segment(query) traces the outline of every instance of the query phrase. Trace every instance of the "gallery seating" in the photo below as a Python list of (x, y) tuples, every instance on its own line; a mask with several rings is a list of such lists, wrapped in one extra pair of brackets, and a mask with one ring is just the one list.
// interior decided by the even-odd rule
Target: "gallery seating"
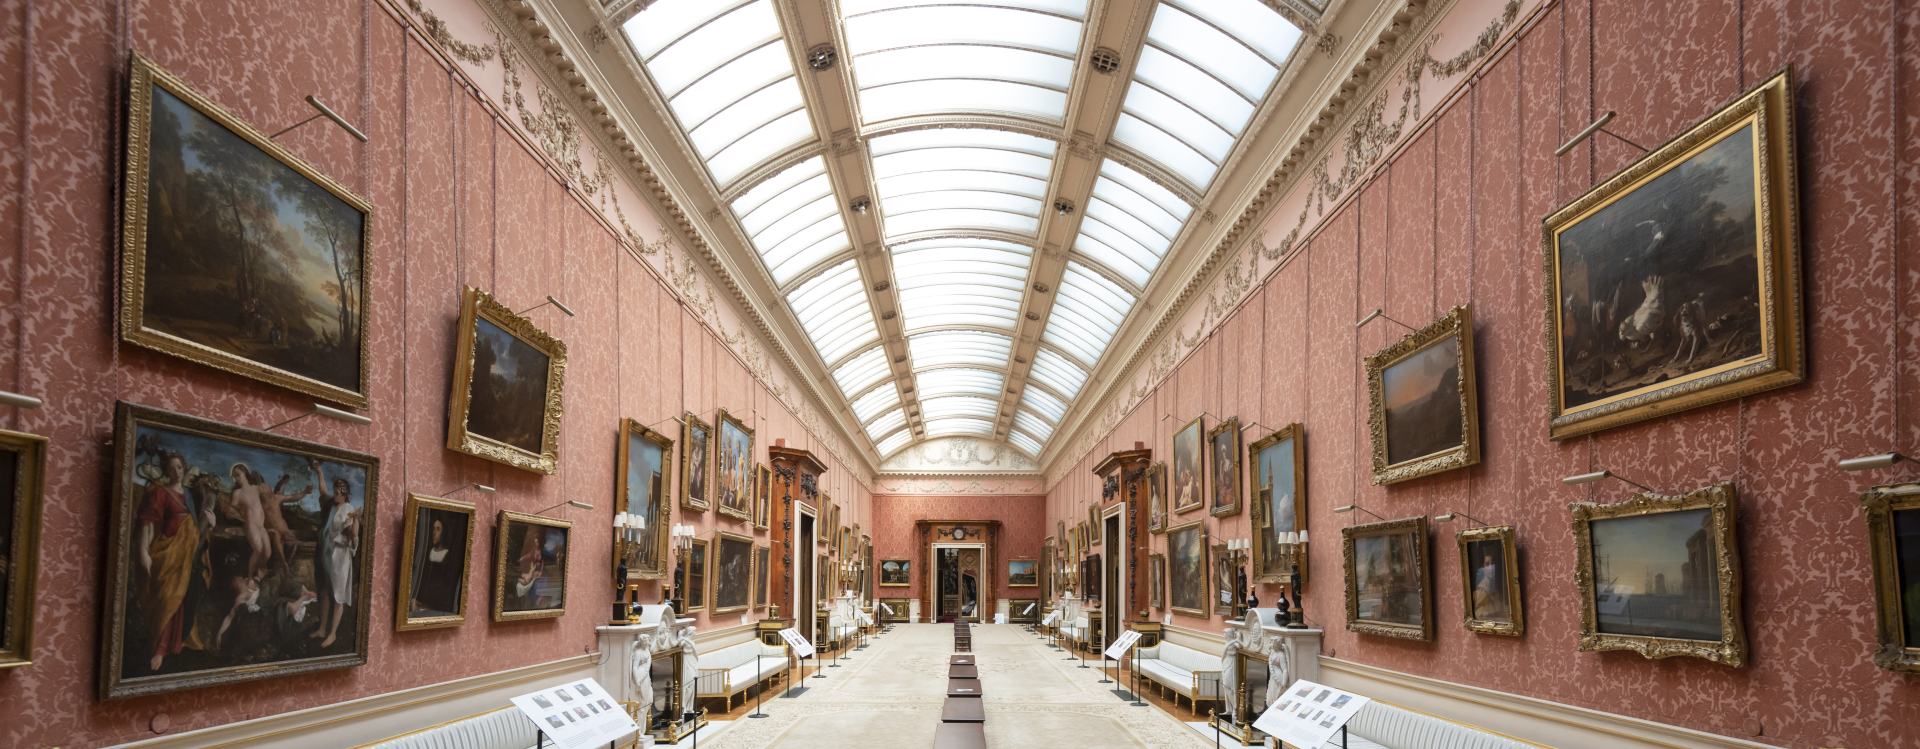
[(855, 622), (841, 617), (836, 613), (828, 618), (828, 632), (830, 643), (837, 648), (849, 642), (858, 633), (858, 626)]
[(492, 711), (389, 738), (357, 749), (530, 749), (538, 743), (537, 728), (518, 708), (509, 705)]
[(1068, 644), (1069, 648), (1079, 648), (1090, 628), (1090, 621), (1088, 617), (1080, 616), (1064, 622), (1060, 628), (1060, 637)]
[(1537, 749), (1537, 745), (1526, 743), (1432, 716), (1377, 701), (1369, 702), (1358, 711), (1347, 725), (1349, 749)]
[(1197, 703), (1201, 701), (1216, 701), (1220, 699), (1220, 656), (1171, 643), (1164, 642), (1155, 647), (1135, 649), (1134, 661), (1139, 673), (1164, 689), (1188, 698), (1191, 712), (1197, 716)]
[(756, 638), (713, 651), (699, 654), (700, 672), (695, 695), (700, 698), (717, 697), (726, 698), (729, 711), (733, 706), (733, 697), (756, 684), (774, 677), (788, 669), (787, 651), (785, 646), (768, 646)]

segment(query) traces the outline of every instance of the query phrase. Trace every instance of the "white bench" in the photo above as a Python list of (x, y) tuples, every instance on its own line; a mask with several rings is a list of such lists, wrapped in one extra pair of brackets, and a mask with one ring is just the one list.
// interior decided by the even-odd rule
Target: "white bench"
[(1163, 642), (1152, 648), (1139, 648), (1134, 651), (1134, 663), (1138, 673), (1166, 690), (1188, 698), (1192, 714), (1197, 715), (1197, 702), (1202, 701), (1220, 701), (1220, 670), (1221, 656), (1203, 652), (1172, 643)]
[(733, 698), (747, 689), (788, 669), (786, 646), (769, 646), (757, 639), (750, 639), (741, 643), (698, 655), (699, 675), (696, 691), (696, 698), (721, 697), (726, 699), (728, 711), (733, 708)]
[(1347, 725), (1349, 749), (1537, 749), (1537, 745), (1526, 743), (1425, 714), (1376, 701), (1370, 701), (1359, 710)]
[(829, 616), (829, 633), (830, 639), (836, 646), (847, 643), (858, 631), (858, 627), (855, 623), (837, 615)]
[(520, 710), (510, 705), (493, 711), (422, 729), (362, 746), (355, 749), (530, 749), (537, 744), (537, 727)]
[(1090, 628), (1090, 621), (1088, 617), (1080, 616), (1063, 623), (1061, 627), (1061, 637), (1066, 640), (1069, 645), (1069, 649), (1077, 649)]

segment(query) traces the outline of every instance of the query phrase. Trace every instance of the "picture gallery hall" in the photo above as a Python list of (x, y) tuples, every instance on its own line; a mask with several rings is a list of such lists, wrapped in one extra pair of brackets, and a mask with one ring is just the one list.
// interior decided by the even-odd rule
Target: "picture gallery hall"
[(1920, 749), (1920, 0), (0, 0), (0, 749)]

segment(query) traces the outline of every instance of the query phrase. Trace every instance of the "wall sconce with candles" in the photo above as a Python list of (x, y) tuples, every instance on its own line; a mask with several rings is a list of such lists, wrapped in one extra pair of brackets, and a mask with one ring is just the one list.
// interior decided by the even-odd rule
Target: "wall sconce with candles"
[(639, 552), (643, 535), (647, 528), (645, 516), (631, 513), (615, 513), (612, 524), (615, 530), (614, 557), (618, 561), (614, 573), (615, 598), (613, 614), (609, 624), (617, 626), (639, 624), (638, 595), (639, 584), (628, 579), (627, 558)]

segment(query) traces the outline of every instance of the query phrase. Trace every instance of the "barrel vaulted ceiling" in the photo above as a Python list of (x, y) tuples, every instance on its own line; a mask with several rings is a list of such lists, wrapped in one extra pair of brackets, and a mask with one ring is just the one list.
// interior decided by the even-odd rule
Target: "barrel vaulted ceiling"
[(1267, 176), (1249, 168), (1229, 187), (1222, 178), (1244, 159), (1260, 124), (1272, 118), (1276, 100), (1314, 47), (1304, 30), (1340, 11), (1313, 0), (554, 0), (575, 38), (593, 40), (595, 67), (628, 110), (654, 122), (642, 132), (704, 217), (721, 261), (783, 332), (817, 388), (882, 460), (913, 444), (958, 434), (1004, 442), (1038, 459), (1090, 397), (1095, 375), (1124, 355), (1113, 344), (1142, 325), (1142, 300), (1167, 294), (1169, 269), (1208, 252), (1214, 215), (1237, 215), (1236, 200)]

